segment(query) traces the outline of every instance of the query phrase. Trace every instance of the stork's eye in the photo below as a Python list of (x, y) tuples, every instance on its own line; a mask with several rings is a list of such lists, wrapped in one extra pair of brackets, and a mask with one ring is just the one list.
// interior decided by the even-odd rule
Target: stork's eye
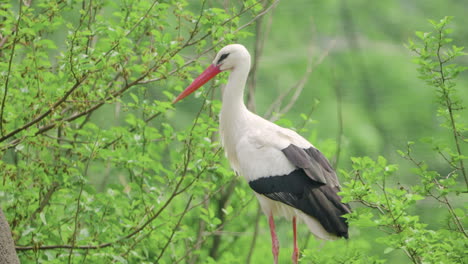
[(229, 56), (229, 53), (224, 53), (226, 54), (222, 54), (217, 62), (217, 64), (219, 64), (225, 59)]

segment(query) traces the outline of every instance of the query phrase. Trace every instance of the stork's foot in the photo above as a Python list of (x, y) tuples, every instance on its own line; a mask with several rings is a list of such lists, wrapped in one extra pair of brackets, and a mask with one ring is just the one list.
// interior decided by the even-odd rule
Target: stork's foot
[(292, 263), (294, 264), (298, 264), (299, 253), (299, 249), (296, 247), (295, 246), (293, 251), (292, 258)]

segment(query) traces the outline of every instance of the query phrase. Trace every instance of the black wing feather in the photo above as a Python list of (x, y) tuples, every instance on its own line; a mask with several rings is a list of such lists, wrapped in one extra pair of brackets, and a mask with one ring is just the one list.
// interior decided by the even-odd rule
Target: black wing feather
[(303, 149), (291, 144), (291, 145), (282, 150), (286, 157), (298, 168), (287, 175), (283, 175), (260, 178), (249, 182), (250, 187), (256, 192), (265, 196), (273, 200), (281, 202), (293, 207), (317, 219), (325, 229), (327, 231), (340, 237), (348, 238), (348, 225), (346, 221), (342, 216), (350, 212), (350, 206), (341, 202), (341, 198), (337, 193), (340, 191), (337, 185), (337, 180), (336, 175), (330, 164), (320, 151), (312, 147), (308, 149)]
[(328, 180), (325, 178), (321, 164), (315, 160), (312, 152), (306, 152), (308, 151), (291, 144), (286, 148), (282, 150), (282, 151), (288, 159), (290, 161), (299, 168), (303, 169), (308, 176), (313, 180), (319, 183), (326, 184)]

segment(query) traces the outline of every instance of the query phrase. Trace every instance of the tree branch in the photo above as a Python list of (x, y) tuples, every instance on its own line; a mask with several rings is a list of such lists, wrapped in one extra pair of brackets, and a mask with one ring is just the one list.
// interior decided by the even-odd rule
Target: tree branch
[(250, 264), (251, 263), (251, 259), (255, 248), (256, 242), (258, 236), (259, 228), (259, 224), (260, 216), (262, 215), (262, 211), (260, 207), (260, 206), (257, 205), (257, 211), (255, 219), (255, 223), (254, 232), (250, 245), (246, 260), (246, 264)]
[[(11, 71), (13, 59), (15, 52), (16, 45), (18, 41), (19, 24), (22, 18), (22, 8), (23, 4), (20, 0), (19, 7), (19, 11), (17, 20), (14, 31), (14, 35), (10, 57), (8, 63), (8, 67), (5, 81), (4, 86), (4, 92), (0, 109), (0, 135), (4, 135), (3, 123), (4, 123), (3, 117), (4, 115), (4, 111), (6, 100), (8, 94), (8, 90)], [(6, 35), (3, 40), (6, 42), (7, 38)]]
[(193, 198), (193, 194), (192, 196), (191, 194), (186, 205), (176, 224), (172, 229), (172, 230), (171, 234), (163, 247), (160, 252), (160, 253), (155, 262), (158, 263), (161, 258), (164, 254), (164, 253), (171, 242), (174, 236), (176, 231), (179, 227), (182, 220), (186, 213), (187, 213)]
[[(11, 137), (23, 131), (42, 120), (50, 114), (68, 98), (81, 84), (87, 77), (88, 76), (84, 76), (84, 77), (76, 82), (67, 92), (46, 111), (42, 114), (31, 121), (16, 129), (1, 137), (0, 138), (0, 142), (2, 142)], [(36, 134), (36, 135), (40, 132), (45, 132), (40, 129), (39, 130)], [(55, 123), (53, 126), (49, 128), (49, 129), (55, 126)]]
[[(308, 79), (315, 68), (322, 63), (325, 58), (329, 55), (330, 50), (335, 46), (336, 40), (333, 40), (324, 52), (315, 63), (312, 54), (312, 48), (309, 49), (309, 58), (307, 66), (305, 71), (302, 77), (296, 84), (292, 86), (286, 91), (278, 96), (276, 100), (272, 103), (266, 112), (264, 116), (269, 116), (271, 121), (276, 121), (282, 115), (288, 112), (292, 108), (302, 92), (303, 89), (308, 80)], [(287, 105), (282, 108), (281, 105), (287, 95), (291, 93), (293, 90), (294, 92)], [(277, 113), (274, 115), (275, 111)], [(312, 47), (312, 44), (309, 45)]]

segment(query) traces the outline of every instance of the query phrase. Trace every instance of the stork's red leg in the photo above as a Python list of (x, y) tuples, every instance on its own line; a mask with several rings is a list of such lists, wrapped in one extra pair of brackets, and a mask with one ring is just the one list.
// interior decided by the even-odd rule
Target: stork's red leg
[(274, 258), (274, 263), (277, 264), (278, 264), (279, 245), (276, 233), (275, 232), (275, 226), (273, 217), (272, 213), (270, 213), (269, 220), (270, 231), (272, 240), (272, 251)]
[(294, 246), (292, 258), (293, 263), (296, 264), (298, 263), (299, 251), (297, 244), (297, 235), (296, 222), (296, 218), (294, 215), (293, 220), (293, 234)]

